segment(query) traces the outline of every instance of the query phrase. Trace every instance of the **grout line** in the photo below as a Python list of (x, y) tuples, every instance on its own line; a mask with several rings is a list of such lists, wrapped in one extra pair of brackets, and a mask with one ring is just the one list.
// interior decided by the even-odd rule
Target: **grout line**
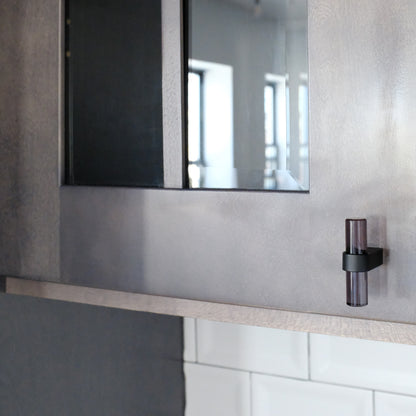
[(373, 412), (373, 416), (376, 416), (376, 412), (375, 399), (375, 391), (373, 391), (372, 394), (372, 404)]
[(312, 381), (311, 380), (311, 347), (310, 338), (310, 334), (308, 331), (307, 336), (307, 360), (308, 380)]
[(249, 383), (250, 393), (249, 397), (250, 403), (250, 416), (253, 416), (253, 393), (252, 376), (252, 372), (249, 372)]
[(416, 393), (412, 395), (413, 394), (407, 393), (402, 393), (390, 391), (382, 390), (374, 390), (375, 393), (380, 393), (393, 395), (405, 397), (412, 398), (416, 399)]
[(254, 371), (240, 368), (232, 367), (228, 367), (224, 365), (218, 364), (204, 363), (199, 362), (197, 363), (193, 363), (203, 367), (220, 368), (218, 369), (224, 370), (228, 370), (235, 371), (241, 373), (249, 373), (259, 375), (261, 376), (278, 377), (286, 378), (291, 380), (304, 381), (309, 381), (304, 378), (293, 377), (289, 376), (281, 376), (277, 374), (265, 373), (260, 372), (262, 371)]
[(198, 362), (198, 341), (197, 324), (197, 318), (194, 318), (194, 323), (195, 341), (195, 362), (199, 363)]
[[(274, 377), (278, 377), (293, 380), (306, 382), (309, 381), (305, 378), (296, 377), (292, 376), (288, 376), (262, 372), (245, 369), (230, 367), (218, 364), (207, 363), (201, 362), (197, 362), (199, 363), (194, 363), (201, 366), (208, 367), (223, 369), (228, 370), (239, 372), (250, 373), (254, 375), (260, 375)], [(330, 383), (321, 383), (324, 384), (332, 384)]]

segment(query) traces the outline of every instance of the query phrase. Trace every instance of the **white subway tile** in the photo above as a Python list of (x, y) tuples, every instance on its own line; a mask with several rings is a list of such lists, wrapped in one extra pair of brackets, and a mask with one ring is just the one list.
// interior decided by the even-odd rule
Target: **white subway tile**
[(208, 321), (204, 320), (197, 320), (197, 338), (198, 362), (249, 371), (302, 378), (308, 378), (308, 359), (307, 334), (303, 333), (266, 328)]
[(414, 397), (403, 396), (391, 394), (377, 392), (375, 396), (375, 416), (416, 416), (416, 398)]
[(186, 405), (185, 416), (250, 416), (250, 373), (233, 370), (218, 368), (191, 363), (184, 363), (186, 394)]
[(311, 376), (313, 380), (318, 380), (327, 382), (401, 393), (416, 395), (416, 346), (405, 345), (364, 340), (311, 334)]
[(191, 318), (183, 318), (183, 328), (184, 348), (183, 357), (184, 361), (192, 362), (196, 362), (196, 340), (195, 323), (195, 319)]
[(307, 381), (287, 379), (271, 376), (252, 374), (252, 407), (253, 411), (252, 416), (274, 416), (279, 415), (298, 416), (372, 416), (373, 412), (371, 391), (329, 385)]

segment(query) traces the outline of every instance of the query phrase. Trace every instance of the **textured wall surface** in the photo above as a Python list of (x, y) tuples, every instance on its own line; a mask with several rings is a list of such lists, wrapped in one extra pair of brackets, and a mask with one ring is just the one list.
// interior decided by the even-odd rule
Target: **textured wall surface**
[(163, 415), (182, 416), (184, 407), (184, 387), (182, 353), (183, 349), (182, 318), (96, 307), (7, 295), (0, 295), (0, 415), (5, 416), (56, 416), (95, 415), (112, 416)]
[[(416, 323), (416, 260), (413, 254), (416, 244), (416, 234), (412, 225), (416, 218), (416, 146), (413, 138), (416, 120), (412, 113), (416, 103), (416, 3), (411, 0), (309, 0), (309, 13), (311, 194), (159, 190), (65, 187), (60, 190), (60, 215), (56, 185), (52, 184), (57, 168), (58, 26), (56, 4), (50, 0), (36, 3), (36, 10), (30, 13), (32, 2), (7, 0), (2, 3), (3, 35), (2, 62), (8, 69), (1, 77), (2, 133), (2, 140), (5, 175), (1, 180), (6, 209), (2, 211), (1, 256), (4, 260), (1, 272), (26, 277), (56, 278), (57, 249), (60, 245), (60, 281), (93, 286), (196, 299)], [(386, 265), (370, 273), (369, 307), (360, 309), (345, 307), (345, 277), (341, 269), (341, 254), (344, 248), (344, 218), (355, 216), (367, 217), (369, 224), (368, 241), (387, 248)], [(180, 76), (165, 85), (164, 97), (173, 101), (164, 103), (166, 118), (170, 103), (176, 118)], [(34, 27), (47, 33), (34, 46), (28, 34), (15, 50), (15, 37)], [(179, 24), (177, 13), (170, 17), (164, 14), (164, 26)], [(5, 15), (27, 20), (10, 24)], [(59, 215), (61, 240), (58, 245), (56, 225)], [(29, 108), (20, 103), (19, 95), (34, 106)], [(22, 68), (27, 68), (28, 74), (15, 80)], [(4, 77), (14, 80), (13, 89)]]
[(58, 105), (59, 79), (59, 27), (60, 23), (59, 2), (48, 0), (31, 1), (17, 0), (1, 0), (0, 8), (0, 100), (0, 274), (5, 273), (39, 279), (57, 280), (59, 276), (59, 191), (58, 187), (59, 145), (59, 109)]
[[(416, 216), (416, 166), (413, 159), (416, 152), (413, 136), (416, 120), (412, 114), (416, 99), (415, 79), (413, 75), (416, 69), (416, 2), (400, 0), (350, 1), (340, 0), (310, 0), (309, 12), (311, 183), (310, 194), (191, 191), (155, 191), (112, 189), (62, 189), (62, 218), (61, 273), (64, 281), (180, 297), (391, 320), (416, 322), (416, 282), (413, 278), (416, 268), (413, 252), (416, 241), (412, 226)], [(344, 219), (353, 216), (367, 217), (369, 224), (368, 241), (387, 248), (386, 265), (370, 273), (370, 306), (357, 310), (345, 306), (345, 279), (340, 259), (344, 246)]]
[(215, 322), (203, 320), (184, 319), (184, 351), (186, 386), (186, 416), (209, 416), (213, 414), (264, 416), (283, 414), (293, 416), (343, 415), (350, 416), (413, 416), (416, 412), (416, 381), (415, 370), (416, 346), (406, 346), (389, 343), (319, 335)]

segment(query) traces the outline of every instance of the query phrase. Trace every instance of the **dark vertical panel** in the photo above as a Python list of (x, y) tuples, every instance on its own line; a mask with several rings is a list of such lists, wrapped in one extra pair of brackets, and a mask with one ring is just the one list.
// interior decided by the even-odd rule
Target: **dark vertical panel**
[(71, 52), (67, 59), (67, 157), (68, 171), (67, 182), (71, 184), (144, 186), (163, 187), (162, 85), (161, 52), (161, 0), (67, 0), (67, 51)]
[[(188, 81), (189, 63), (190, 51), (192, 47), (191, 40), (192, 42), (191, 36), (189, 36), (191, 24), (191, 20), (192, 12), (191, 8), (192, 2), (189, 0), (183, 0), (182, 6), (183, 20), (183, 69), (183, 81), (184, 108), (188, 109)], [(188, 167), (189, 163), (188, 156), (188, 111), (184, 111), (183, 136), (184, 134), (184, 164), (183, 168), (184, 176), (183, 183), (185, 188), (189, 188), (189, 180)]]
[(184, 386), (182, 356), (182, 322), (181, 318), (30, 298), (1, 294), (0, 302), (0, 415), (5, 416), (78, 416), (89, 415), (156, 416), (160, 415), (183, 416), (184, 408)]

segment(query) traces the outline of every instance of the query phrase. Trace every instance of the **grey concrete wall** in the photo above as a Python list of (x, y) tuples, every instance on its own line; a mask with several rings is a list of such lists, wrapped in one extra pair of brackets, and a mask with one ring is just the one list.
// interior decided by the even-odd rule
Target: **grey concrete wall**
[(59, 158), (59, 108), (58, 104), (59, 82), (59, 27), (60, 21), (59, 2), (47, 0), (27, 1), (4, 0), (0, 2), (0, 115), (0, 273), (5, 273), (38, 279), (59, 280), (59, 178), (58, 174)]
[[(15, 259), (14, 250), (1, 243), (2, 273), (29, 277), (56, 278), (64, 282), (171, 296), (394, 321), (416, 322), (416, 262), (415, 258), (416, 234), (413, 226), (416, 216), (416, 175), (414, 135), (416, 122), (413, 112), (416, 102), (416, 3), (412, 0), (309, 0), (310, 131), (311, 153), (311, 186), (309, 194), (159, 190), (63, 187), (59, 190), (60, 212), (54, 187), (40, 167), (56, 175), (56, 156), (44, 160), (33, 150), (31, 159), (22, 151), (31, 140), (19, 131), (31, 130), (31, 119), (19, 118), (9, 136), (16, 144), (0, 154), (6, 165), (24, 169), (35, 164), (40, 168), (28, 171), (21, 180), (13, 171), (3, 179), (2, 197), (10, 209), (2, 211), (1, 232), (10, 236), (10, 244), (16, 246), (22, 229), (40, 244), (31, 246), (35, 252), (41, 247), (56, 260), (59, 247), (61, 258), (59, 274), (27, 251)], [(352, 216), (367, 216), (369, 224), (368, 241), (387, 248), (386, 265), (370, 273), (369, 307), (352, 310), (345, 305), (345, 276), (341, 269), (341, 254), (344, 248), (344, 219)], [(45, 92), (48, 102), (57, 103), (57, 40), (50, 49), (47, 40), (35, 45), (38, 54), (33, 55), (30, 48), (21, 48), (14, 56), (12, 40), (23, 24), (9, 25), (6, 20), (7, 34), (2, 49), (2, 64), (11, 67), (22, 60), (30, 63), (34, 80), (41, 76), (41, 67), (51, 72), (49, 88)], [(36, 15), (52, 33), (50, 38), (59, 39), (54, 15), (49, 15), (56, 5), (50, 0), (38, 3), (35, 14), (25, 14), (26, 0), (5, 0), (2, 4), (11, 13), (28, 18), (24, 30), (37, 25)], [(57, 112), (54, 106), (36, 107), (45, 130), (35, 138), (43, 150), (58, 148), (55, 125)], [(13, 184), (15, 180), (44, 185), (39, 197), (28, 205), (26, 217), (8, 218), (14, 213), (12, 201), (20, 208), (23, 193)], [(2, 92), (2, 105), (7, 111), (0, 124), (2, 133), (16, 115), (12, 108), (19, 94), (11, 89), (6, 97)], [(26, 91), (31, 100), (42, 102), (42, 94), (35, 87)], [(180, 91), (179, 76), (177, 82), (171, 82), (165, 89)], [(43, 201), (53, 201), (51, 212), (43, 210)], [(60, 242), (54, 223), (60, 217)], [(168, 19), (170, 26), (180, 23)], [(15, 86), (27, 85), (16, 81)]]

